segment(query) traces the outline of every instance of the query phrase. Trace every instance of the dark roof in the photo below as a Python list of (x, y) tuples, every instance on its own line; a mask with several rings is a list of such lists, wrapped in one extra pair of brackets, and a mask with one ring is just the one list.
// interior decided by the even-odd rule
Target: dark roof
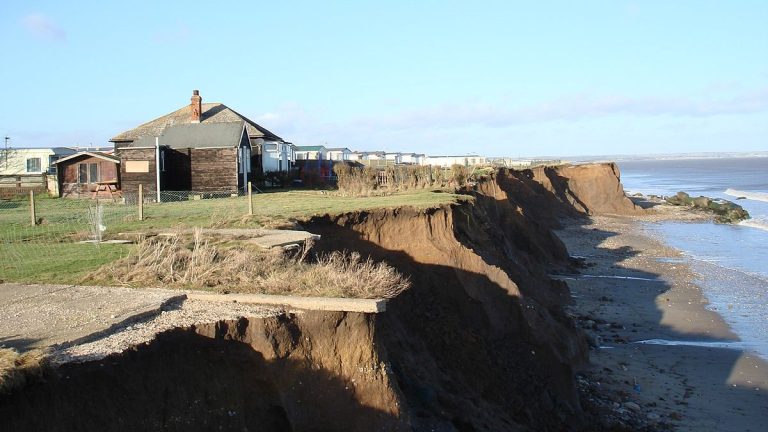
[(120, 158), (114, 155), (101, 152), (93, 151), (83, 151), (68, 156), (55, 161), (55, 165), (66, 161), (84, 156), (100, 158), (108, 161), (116, 163), (120, 163)]
[(345, 148), (326, 148), (326, 150), (331, 151), (352, 151), (348, 148), (344, 147)]
[[(238, 147), (243, 137), (244, 122), (238, 123), (214, 123), (184, 124), (167, 127), (159, 137), (159, 145), (176, 149), (197, 148), (221, 148)], [(145, 136), (120, 148), (142, 148), (155, 146), (155, 136)]]
[[(276, 135), (221, 103), (203, 103), (200, 124), (237, 123), (241, 124), (245, 122), (249, 137), (269, 140), (282, 141), (282, 139)], [(191, 124), (191, 105), (187, 106), (117, 135), (109, 141), (116, 142), (134, 141), (146, 136), (153, 137), (158, 136), (168, 127), (178, 125)]]

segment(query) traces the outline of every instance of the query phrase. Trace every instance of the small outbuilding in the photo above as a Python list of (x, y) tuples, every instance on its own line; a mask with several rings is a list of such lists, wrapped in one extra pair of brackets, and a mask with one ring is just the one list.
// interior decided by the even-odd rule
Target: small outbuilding
[(113, 155), (101, 152), (89, 151), (82, 151), (55, 161), (59, 195), (61, 197), (108, 197), (113, 198), (120, 193), (120, 159)]

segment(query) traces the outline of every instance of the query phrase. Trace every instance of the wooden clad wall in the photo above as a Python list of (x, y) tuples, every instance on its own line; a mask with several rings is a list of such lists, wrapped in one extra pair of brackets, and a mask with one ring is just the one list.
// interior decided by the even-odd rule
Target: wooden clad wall
[(99, 181), (108, 181), (112, 180), (119, 181), (118, 172), (118, 163), (105, 160), (100, 158), (92, 157), (78, 157), (59, 164), (58, 169), (62, 171), (62, 178), (63, 184), (74, 184), (79, 183), (79, 164), (91, 164), (96, 163), (99, 167)]
[[(155, 148), (150, 148), (146, 149), (120, 148), (117, 152), (121, 159), (120, 176), (121, 174), (121, 188), (125, 194), (138, 194), (138, 184), (143, 184), (145, 196), (153, 196), (152, 194), (156, 193)], [(128, 172), (131, 167), (130, 161), (148, 161), (148, 172)]]
[(236, 192), (238, 188), (238, 183), (237, 148), (211, 148), (209, 149), (191, 149), (191, 189), (194, 191), (227, 191)]
[[(119, 163), (92, 156), (84, 155), (59, 163), (57, 167), (58, 171), (57, 175), (59, 183), (59, 196), (69, 196), (73, 194), (78, 195), (96, 190), (98, 181), (116, 181), (115, 188), (120, 189)], [(87, 181), (80, 184), (79, 168), (80, 164), (85, 164), (87, 168)], [(98, 178), (91, 178), (91, 164), (98, 164)]]

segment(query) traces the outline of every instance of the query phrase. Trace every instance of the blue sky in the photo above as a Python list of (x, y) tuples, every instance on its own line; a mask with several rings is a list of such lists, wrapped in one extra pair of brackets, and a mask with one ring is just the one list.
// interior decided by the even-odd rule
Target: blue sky
[(188, 104), (192, 89), (199, 89), (204, 102), (222, 102), (295, 144), (341, 146), (362, 150), (414, 151), (435, 154), (474, 152), (492, 156), (512, 156), (768, 150), (768, 1), (471, 1), (303, 2), (165, 1), (99, 2), (5, 1), (0, 2), (0, 134), (11, 137), (12, 146), (106, 145), (110, 136)]

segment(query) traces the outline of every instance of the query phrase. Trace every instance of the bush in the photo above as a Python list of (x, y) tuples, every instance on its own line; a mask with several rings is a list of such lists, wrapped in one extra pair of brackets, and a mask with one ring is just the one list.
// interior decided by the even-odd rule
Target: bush
[(451, 180), (455, 187), (460, 187), (464, 185), (467, 181), (469, 177), (469, 169), (463, 165), (455, 164), (451, 168)]
[(339, 191), (346, 195), (353, 196), (368, 196), (377, 188), (378, 182), (378, 171), (369, 167), (356, 167), (345, 164), (337, 164), (332, 168), (337, 177), (337, 184)]

